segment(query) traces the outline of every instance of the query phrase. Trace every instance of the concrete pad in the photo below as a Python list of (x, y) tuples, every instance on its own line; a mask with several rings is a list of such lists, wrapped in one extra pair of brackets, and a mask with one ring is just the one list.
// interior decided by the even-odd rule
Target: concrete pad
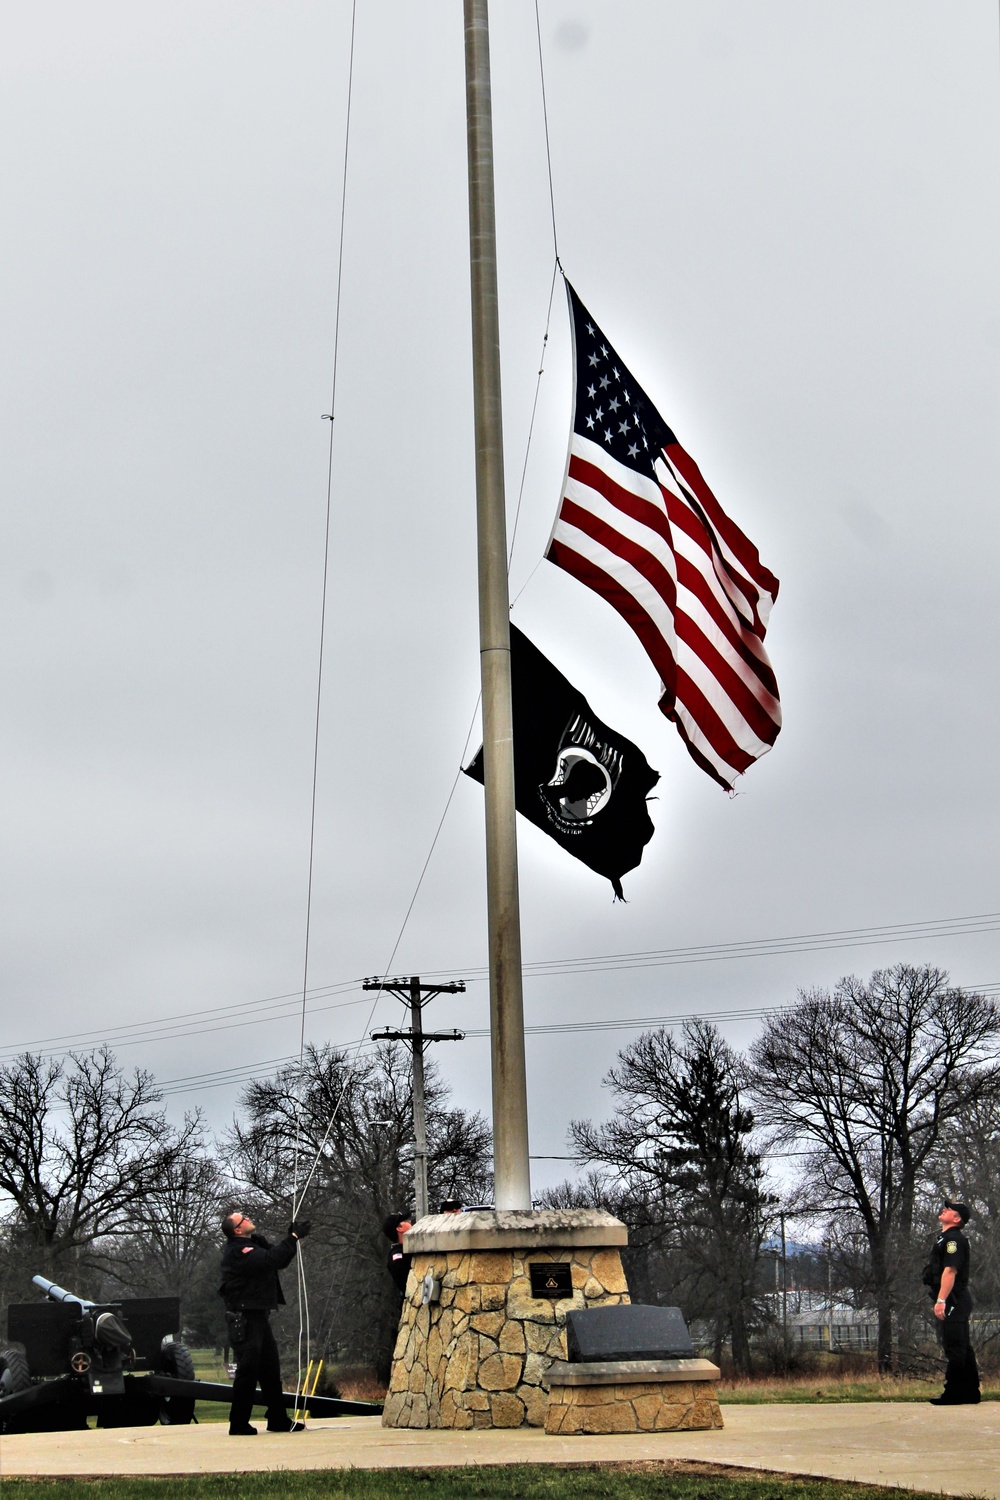
[(230, 1439), (225, 1424), (7, 1436), (0, 1439), (0, 1476), (51, 1476), (172, 1475), (260, 1470), (460, 1466), (523, 1463), (566, 1464), (684, 1459), (1000, 1499), (1000, 1402), (973, 1407), (935, 1408), (923, 1403), (725, 1406), (725, 1429), (700, 1432), (554, 1438), (537, 1429), (468, 1432), (383, 1429), (378, 1418), (344, 1418), (313, 1422), (306, 1433)]

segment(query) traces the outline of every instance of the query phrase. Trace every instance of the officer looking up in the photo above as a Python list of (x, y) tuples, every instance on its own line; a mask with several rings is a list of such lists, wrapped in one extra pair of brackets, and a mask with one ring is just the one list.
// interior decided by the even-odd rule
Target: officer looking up
[(978, 1404), (981, 1398), (978, 1367), (970, 1341), (969, 1321), (973, 1302), (968, 1288), (970, 1255), (968, 1242), (962, 1231), (971, 1214), (967, 1205), (945, 1201), (938, 1218), (943, 1230), (931, 1250), (931, 1257), (922, 1277), (934, 1301), (934, 1312), (944, 1354), (947, 1360), (944, 1390), (941, 1396), (932, 1399), (931, 1405)]
[(219, 1291), (225, 1302), (227, 1323), (237, 1363), (230, 1416), (229, 1435), (256, 1435), (258, 1430), (249, 1423), (258, 1382), (267, 1415), (267, 1432), (302, 1431), (304, 1424), (289, 1419), (284, 1402), (278, 1350), (269, 1319), (269, 1312), (285, 1302), (277, 1272), (290, 1263), (297, 1253), (297, 1241), (307, 1235), (312, 1225), (305, 1221), (292, 1221), (286, 1238), (271, 1246), (248, 1216), (237, 1210), (222, 1220), (222, 1232), (227, 1241), (221, 1261), (222, 1281)]

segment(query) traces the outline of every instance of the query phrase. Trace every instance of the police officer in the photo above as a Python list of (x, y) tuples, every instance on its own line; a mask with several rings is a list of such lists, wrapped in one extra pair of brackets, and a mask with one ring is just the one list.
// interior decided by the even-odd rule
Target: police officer
[(923, 1278), (934, 1301), (934, 1314), (947, 1363), (944, 1390), (941, 1396), (931, 1399), (934, 1405), (975, 1404), (981, 1400), (978, 1366), (970, 1341), (969, 1323), (972, 1305), (968, 1284), (970, 1255), (968, 1242), (962, 1231), (970, 1216), (967, 1205), (946, 1200), (938, 1217), (942, 1232), (934, 1245)]
[(230, 1416), (229, 1435), (256, 1435), (257, 1429), (249, 1423), (258, 1380), (267, 1413), (268, 1432), (301, 1431), (304, 1424), (289, 1419), (284, 1402), (278, 1350), (269, 1320), (269, 1312), (285, 1302), (277, 1273), (295, 1258), (298, 1241), (307, 1235), (311, 1226), (307, 1221), (293, 1221), (286, 1237), (273, 1246), (260, 1234), (249, 1216), (236, 1210), (222, 1221), (222, 1231), (227, 1241), (221, 1261), (222, 1283), (218, 1291), (224, 1299), (229, 1332), (237, 1363)]
[(382, 1232), (390, 1242), (390, 1248), (387, 1258), (387, 1268), (398, 1290), (405, 1295), (406, 1287), (412, 1256), (404, 1251), (402, 1243), (403, 1236), (412, 1226), (412, 1216), (401, 1213), (387, 1215), (382, 1224)]

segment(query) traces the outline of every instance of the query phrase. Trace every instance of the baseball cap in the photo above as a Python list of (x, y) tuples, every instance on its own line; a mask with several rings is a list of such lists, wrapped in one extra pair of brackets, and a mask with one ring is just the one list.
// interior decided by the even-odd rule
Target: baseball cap
[(961, 1221), (963, 1225), (968, 1222), (972, 1212), (966, 1204), (947, 1200), (943, 1200), (943, 1207), (952, 1210), (960, 1215)]

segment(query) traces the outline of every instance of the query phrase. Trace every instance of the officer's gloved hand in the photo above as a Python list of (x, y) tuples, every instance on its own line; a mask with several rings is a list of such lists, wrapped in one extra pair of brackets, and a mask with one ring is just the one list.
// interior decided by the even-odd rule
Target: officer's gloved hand
[(300, 1240), (306, 1237), (309, 1233), (311, 1229), (311, 1222), (303, 1220), (293, 1220), (289, 1227), (288, 1234)]

